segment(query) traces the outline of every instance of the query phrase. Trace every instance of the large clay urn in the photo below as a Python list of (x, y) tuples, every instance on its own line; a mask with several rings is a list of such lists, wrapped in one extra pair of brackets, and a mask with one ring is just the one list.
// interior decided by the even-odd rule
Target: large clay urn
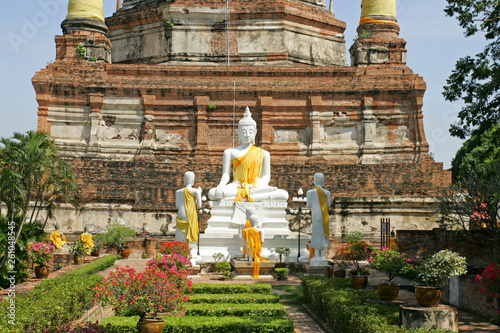
[(430, 287), (420, 286), (415, 286), (415, 295), (420, 306), (423, 307), (436, 307), (440, 301), (442, 296), (442, 292), (441, 288)]

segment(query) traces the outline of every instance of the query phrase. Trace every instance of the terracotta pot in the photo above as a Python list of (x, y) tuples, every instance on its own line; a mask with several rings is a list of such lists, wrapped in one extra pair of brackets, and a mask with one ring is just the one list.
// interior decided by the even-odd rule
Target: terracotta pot
[(91, 256), (98, 257), (100, 254), (100, 250), (95, 250), (97, 251), (92, 251), (91, 254)]
[(47, 267), (37, 266), (34, 269), (36, 278), (38, 278), (42, 279), (47, 278), (50, 272), (50, 268)]
[(83, 265), (85, 260), (85, 255), (74, 255), (73, 260), (74, 258), (74, 264), (77, 265)]
[(127, 249), (123, 249), (121, 250), (120, 251), (121, 258), (122, 256), (123, 258), (128, 259), (131, 253), (131, 250)]
[(430, 287), (420, 286), (415, 286), (415, 295), (420, 306), (423, 307), (436, 307), (440, 301), (442, 296), (442, 292), (441, 288)]
[(331, 265), (326, 265), (324, 268), (324, 276), (328, 278), (334, 277), (333, 276), (333, 267), (329, 266)]
[(400, 285), (396, 284), (388, 284), (384, 283), (386, 284), (379, 284), (377, 288), (378, 293), (381, 300), (384, 301), (395, 301), (397, 298), (399, 293)]
[(333, 276), (336, 277), (341, 278), (345, 278), (346, 276), (346, 272), (347, 274), (346, 270), (334, 270), (333, 272)]
[(164, 321), (165, 320), (161, 319), (143, 318), (143, 319), (139, 321), (138, 325), (140, 328), (140, 332), (145, 333), (159, 333), (163, 332), (164, 325)]
[(356, 289), (365, 289), (367, 285), (368, 279), (368, 277), (366, 276), (350, 276), (351, 284), (352, 287)]
[(278, 263), (275, 263), (275, 268), (287, 268), (287, 263), (283, 263), (282, 262)]

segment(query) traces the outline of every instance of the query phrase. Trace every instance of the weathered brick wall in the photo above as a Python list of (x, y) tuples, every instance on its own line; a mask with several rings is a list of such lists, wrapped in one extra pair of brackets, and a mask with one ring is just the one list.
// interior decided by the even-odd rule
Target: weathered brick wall
[[(421, 258), (426, 255), (431, 255), (441, 250), (448, 249), (452, 251), (457, 252), (466, 257), (468, 266), (475, 270), (482, 270), (492, 263), (494, 259), (500, 256), (499, 252), (490, 247), (488, 247), (472, 237), (466, 237), (453, 231), (448, 231), (440, 229), (432, 230), (397, 230), (397, 244), (400, 250), (407, 253), (412, 257), (417, 258)], [(482, 231), (473, 231), (479, 238)]]

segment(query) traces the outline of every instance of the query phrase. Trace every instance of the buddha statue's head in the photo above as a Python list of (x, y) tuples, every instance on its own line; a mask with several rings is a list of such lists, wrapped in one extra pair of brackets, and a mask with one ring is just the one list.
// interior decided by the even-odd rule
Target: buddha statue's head
[(194, 183), (195, 176), (194, 172), (190, 171), (187, 171), (184, 176), (184, 185), (186, 186), (193, 185)]
[(324, 184), (324, 179), (325, 181), (324, 174), (322, 173), (315, 173), (313, 177), (315, 185), (318, 186), (323, 186)]
[(244, 114), (243, 118), (239, 121), (238, 126), (238, 135), (240, 144), (244, 143), (248, 144), (249, 143), (255, 144), (255, 137), (257, 133), (257, 125), (255, 121), (252, 117), (249, 108), (247, 107)]

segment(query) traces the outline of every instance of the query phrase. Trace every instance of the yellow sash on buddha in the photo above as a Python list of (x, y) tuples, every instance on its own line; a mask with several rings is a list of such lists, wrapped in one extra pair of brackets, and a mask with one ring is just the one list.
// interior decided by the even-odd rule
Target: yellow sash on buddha
[(234, 172), (234, 179), (240, 181), (241, 185), (238, 189), (238, 193), (234, 203), (238, 202), (245, 198), (248, 202), (253, 202), (250, 196), (250, 189), (249, 184), (256, 186), (260, 177), (264, 156), (264, 150), (253, 145), (244, 156), (235, 158), (232, 161)]
[[(245, 227), (244, 229), (250, 228), (251, 226), (249, 219), (248, 221), (247, 219), (245, 223)], [(246, 245), (243, 245), (243, 251), (245, 256), (246, 256), (248, 252), (247, 251)]]
[(93, 236), (91, 234), (83, 233), (80, 236), (80, 240), (83, 244), (83, 245), (89, 249), (90, 250), (86, 252), (88, 253), (92, 252), (90, 251), (94, 246)]
[(58, 249), (61, 249), (62, 247), (66, 242), (66, 237), (59, 232), (59, 231), (56, 230), (52, 232), (50, 236), (50, 239), (55, 247)]
[(266, 259), (261, 256), (262, 246), (261, 236), (259, 231), (255, 227), (251, 226), (244, 229), (242, 233), (247, 242), (250, 253), (254, 261), (253, 278), (259, 278), (260, 266), (260, 262), (261, 260), (265, 261), (270, 262), (270, 260)]
[(324, 228), (325, 239), (329, 238), (329, 220), (328, 207), (327, 196), (325, 192), (321, 189), (317, 187), (316, 188), (318, 193), (320, 205), (322, 213), (323, 224)]
[(176, 227), (186, 234), (188, 246), (192, 242), (198, 242), (198, 231), (199, 233), (197, 210), (195, 196), (186, 188), (184, 188), (184, 192), (185, 204), (188, 220), (189, 221), (177, 217), (176, 223)]

